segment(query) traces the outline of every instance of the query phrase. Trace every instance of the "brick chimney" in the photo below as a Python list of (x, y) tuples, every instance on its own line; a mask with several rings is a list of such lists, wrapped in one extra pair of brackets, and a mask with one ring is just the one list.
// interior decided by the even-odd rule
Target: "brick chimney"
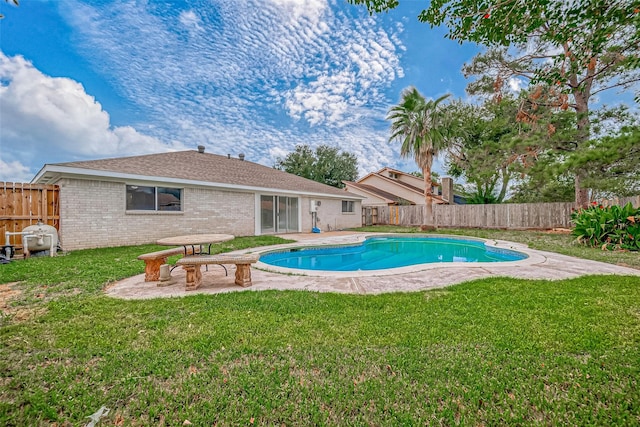
[(455, 204), (454, 200), (453, 179), (449, 177), (444, 177), (441, 179), (442, 197), (448, 204)]

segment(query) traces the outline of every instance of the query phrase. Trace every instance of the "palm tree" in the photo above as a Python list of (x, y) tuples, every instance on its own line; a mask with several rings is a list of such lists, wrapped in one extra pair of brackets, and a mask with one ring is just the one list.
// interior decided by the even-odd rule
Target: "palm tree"
[(400, 150), (400, 155), (406, 158), (412, 156), (422, 171), (425, 185), (424, 193), (425, 197), (426, 212), (423, 229), (434, 228), (432, 180), (431, 170), (434, 157), (447, 147), (448, 142), (445, 135), (444, 118), (438, 107), (441, 102), (450, 96), (449, 93), (435, 100), (426, 101), (415, 87), (409, 87), (403, 90), (400, 103), (390, 109), (386, 119), (391, 121), (391, 134), (389, 141), (399, 140), (402, 144)]

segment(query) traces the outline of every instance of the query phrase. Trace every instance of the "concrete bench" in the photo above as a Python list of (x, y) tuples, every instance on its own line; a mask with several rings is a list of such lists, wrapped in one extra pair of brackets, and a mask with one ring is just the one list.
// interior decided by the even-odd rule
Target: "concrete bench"
[[(184, 255), (185, 251), (184, 247), (176, 247), (140, 255), (136, 258), (145, 262), (145, 282), (158, 281), (160, 276), (160, 266), (166, 263), (168, 257), (175, 255)], [(186, 254), (192, 254), (191, 248), (189, 248)]]
[(216, 255), (185, 256), (177, 261), (175, 265), (182, 265), (186, 273), (186, 290), (194, 290), (198, 288), (202, 281), (201, 265), (216, 264), (220, 265), (227, 264), (231, 264), (236, 265), (235, 284), (244, 287), (252, 286), (250, 265), (259, 260), (259, 254), (219, 254)]

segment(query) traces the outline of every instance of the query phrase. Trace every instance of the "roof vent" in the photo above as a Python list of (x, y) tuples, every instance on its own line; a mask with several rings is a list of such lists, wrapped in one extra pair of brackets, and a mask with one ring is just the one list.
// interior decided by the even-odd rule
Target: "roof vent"
[(245, 157), (244, 153), (240, 153), (238, 156), (241, 161), (243, 161)]
[(199, 153), (204, 153), (205, 151), (205, 146), (201, 145), (197, 145), (199, 146), (197, 148)]
[(227, 154), (229, 160), (230, 158), (231, 160), (231, 158), (230, 154)]

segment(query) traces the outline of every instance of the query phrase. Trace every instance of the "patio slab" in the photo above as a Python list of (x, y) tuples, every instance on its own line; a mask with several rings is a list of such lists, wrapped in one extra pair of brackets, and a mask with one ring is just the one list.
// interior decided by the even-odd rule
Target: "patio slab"
[[(234, 284), (234, 266), (228, 266), (228, 277), (220, 266), (211, 265), (203, 274), (202, 284), (196, 291), (185, 291), (184, 269), (177, 268), (171, 273), (177, 283), (170, 286), (158, 287), (156, 282), (144, 282), (144, 273), (108, 285), (105, 290), (106, 294), (115, 298), (132, 299), (143, 299), (165, 297), (179, 297), (197, 294), (211, 294), (242, 291), (281, 290), (305, 290), (309, 291), (362, 294), (375, 294), (389, 292), (408, 292), (439, 288), (481, 278), (502, 276), (526, 279), (558, 280), (588, 275), (605, 275), (612, 274), (637, 276), (640, 285), (640, 270), (611, 264), (571, 257), (554, 253), (529, 249), (525, 245), (493, 239), (490, 244), (502, 248), (513, 249), (528, 254), (529, 258), (520, 261), (501, 263), (453, 263), (425, 264), (389, 270), (346, 272), (324, 272), (320, 271), (279, 269), (259, 262), (252, 270), (252, 287), (244, 288)], [(257, 248), (234, 252), (239, 253), (257, 253), (295, 246), (335, 245), (359, 242), (367, 236), (380, 235), (385, 233), (328, 232), (320, 234), (298, 234), (281, 236), (298, 242), (291, 244)]]

